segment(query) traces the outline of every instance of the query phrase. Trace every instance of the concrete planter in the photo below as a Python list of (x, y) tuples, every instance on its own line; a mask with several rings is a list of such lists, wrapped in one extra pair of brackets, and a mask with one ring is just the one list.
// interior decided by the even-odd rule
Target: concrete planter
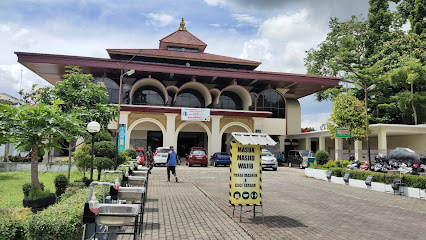
[[(23, 163), (5, 162), (1, 162), (0, 165), (0, 171), (30, 171), (31, 169), (31, 163)], [(47, 164), (39, 163), (38, 166), (38, 171), (41, 172), (41, 171), (46, 172), (46, 171), (51, 172), (63, 172), (68, 170), (68, 164)], [(72, 163), (71, 167), (71, 171), (77, 169), (76, 165)]]
[[(339, 177), (331, 176), (331, 182), (333, 183), (352, 186), (352, 187), (356, 187), (366, 189), (375, 190), (373, 191), (392, 193), (394, 192), (391, 185), (382, 183), (374, 182), (371, 183), (371, 186), (367, 186), (364, 180), (353, 179), (349, 179), (349, 183), (346, 183), (343, 179), (343, 177)], [(395, 193), (405, 196), (415, 198), (426, 198), (426, 194), (425, 189), (421, 189), (409, 187), (401, 187), (399, 193), (397, 190)], [(305, 168), (305, 174), (306, 176), (327, 181), (326, 174), (327, 170), (317, 169)]]
[(31, 211), (35, 213), (44, 209), (51, 205), (55, 204), (56, 200), (56, 196), (54, 193), (50, 193), (47, 197), (38, 199), (31, 199), (33, 200), (27, 199), (23, 199), (23, 206), (31, 208)]

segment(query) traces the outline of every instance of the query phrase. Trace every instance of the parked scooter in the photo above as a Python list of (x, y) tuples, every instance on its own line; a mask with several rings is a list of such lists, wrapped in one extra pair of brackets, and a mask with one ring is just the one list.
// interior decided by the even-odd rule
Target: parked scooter
[(361, 163), (357, 160), (353, 160), (353, 162), (347, 166), (347, 168), (353, 170), (358, 169), (361, 165)]
[(388, 168), (389, 170), (389, 165), (387, 161), (386, 157), (379, 155), (378, 154), (375, 158), (375, 165), (371, 169), (377, 172), (387, 172)]

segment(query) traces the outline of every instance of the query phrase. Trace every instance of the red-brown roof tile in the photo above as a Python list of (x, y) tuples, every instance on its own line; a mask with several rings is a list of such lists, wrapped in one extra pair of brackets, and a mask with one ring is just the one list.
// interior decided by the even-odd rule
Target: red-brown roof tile
[(185, 30), (177, 30), (160, 40), (160, 49), (167, 49), (167, 46), (186, 46), (200, 49), (200, 53), (204, 51), (207, 45), (207, 44), (202, 41), (189, 32)]

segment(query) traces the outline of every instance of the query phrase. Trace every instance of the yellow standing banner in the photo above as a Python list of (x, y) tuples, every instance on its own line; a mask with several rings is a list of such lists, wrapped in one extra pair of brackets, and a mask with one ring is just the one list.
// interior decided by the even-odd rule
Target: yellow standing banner
[(262, 206), (262, 197), (261, 176), (262, 172), (261, 161), (261, 145), (242, 145), (240, 142), (234, 141), (231, 144), (231, 151), (230, 178), (229, 201), (231, 206), (239, 205), (252, 206)]

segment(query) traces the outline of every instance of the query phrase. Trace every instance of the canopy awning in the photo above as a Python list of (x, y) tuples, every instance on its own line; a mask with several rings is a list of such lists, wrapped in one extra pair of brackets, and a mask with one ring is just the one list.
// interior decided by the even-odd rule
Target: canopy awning
[(277, 144), (268, 134), (262, 133), (253, 133), (235, 132), (231, 132), (232, 136), (234, 137), (236, 141), (240, 142), (243, 145), (270, 145), (272, 146)]

